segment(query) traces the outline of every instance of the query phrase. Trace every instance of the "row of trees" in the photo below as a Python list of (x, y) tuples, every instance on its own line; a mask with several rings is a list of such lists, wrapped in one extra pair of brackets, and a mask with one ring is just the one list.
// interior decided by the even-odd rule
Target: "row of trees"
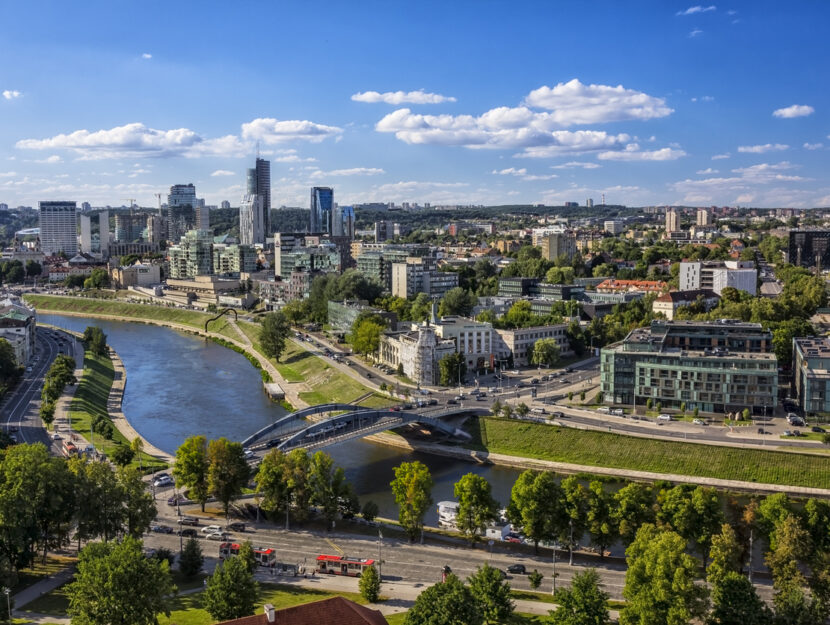
[(56, 403), (68, 384), (73, 384), (77, 381), (74, 375), (75, 359), (67, 355), (59, 354), (47, 372), (42, 389), (41, 396), (40, 417), (48, 427), (54, 420)]
[(7, 260), (0, 263), (0, 283), (12, 284), (21, 283), (27, 277), (32, 278), (38, 276), (42, 273), (42, 266), (37, 262), (33, 260), (28, 260), (25, 265), (19, 260)]
[(85, 349), (99, 356), (105, 356), (108, 352), (106, 340), (107, 339), (106, 335), (100, 327), (94, 326), (88, 326), (85, 330), (83, 336), (83, 341)]
[(17, 362), (14, 349), (10, 342), (4, 338), (0, 338), (0, 398), (2, 398), (9, 388), (15, 384), (20, 377), (23, 369)]

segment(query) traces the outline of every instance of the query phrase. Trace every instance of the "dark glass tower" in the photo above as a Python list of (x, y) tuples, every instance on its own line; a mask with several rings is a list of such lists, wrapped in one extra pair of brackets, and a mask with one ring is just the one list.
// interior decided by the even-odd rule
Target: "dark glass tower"
[(266, 238), (272, 234), (270, 219), (271, 198), (270, 187), (270, 161), (256, 157), (255, 168), (247, 169), (247, 195), (257, 195), (262, 198), (261, 209), (263, 211), (262, 220), (264, 231)]
[(310, 206), (310, 233), (323, 233), (332, 234), (333, 189), (328, 187), (312, 187), (311, 191)]

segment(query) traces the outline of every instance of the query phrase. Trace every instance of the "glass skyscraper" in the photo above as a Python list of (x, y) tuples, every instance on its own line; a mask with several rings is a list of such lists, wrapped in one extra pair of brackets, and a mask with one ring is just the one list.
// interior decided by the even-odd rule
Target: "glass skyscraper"
[(257, 195), (262, 198), (261, 205), (263, 232), (266, 237), (271, 234), (270, 212), (271, 206), (270, 179), (270, 161), (256, 157), (255, 168), (248, 169), (246, 178), (247, 184), (246, 195)]
[(328, 187), (312, 187), (311, 191), (310, 206), (310, 233), (323, 233), (332, 234), (333, 189)]

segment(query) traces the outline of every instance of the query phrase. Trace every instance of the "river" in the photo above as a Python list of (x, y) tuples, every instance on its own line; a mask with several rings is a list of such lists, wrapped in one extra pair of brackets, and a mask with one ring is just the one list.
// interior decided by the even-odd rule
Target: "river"
[[(152, 444), (172, 454), (189, 435), (202, 434), (211, 439), (224, 436), (232, 440), (240, 440), (286, 413), (282, 407), (270, 401), (263, 392), (259, 372), (240, 354), (199, 337), (159, 326), (38, 313), (39, 321), (80, 332), (90, 325), (97, 325), (106, 333), (108, 343), (119, 355), (128, 371), (122, 411), (135, 429)], [(330, 447), (325, 450), (345, 472), (362, 501), (373, 500), (378, 504), (382, 516), (396, 518), (397, 511), (389, 485), (394, 476), (394, 467), (405, 461), (420, 460), (430, 469), (435, 483), (433, 498), (436, 502), (453, 498), (453, 485), (467, 472), (479, 473), (490, 482), (496, 499), (506, 505), (509, 499), (510, 490), (520, 471), (511, 468), (478, 465), (454, 459), (414, 452), (361, 440), (355, 440)], [(437, 513), (434, 507), (425, 518), (427, 524), (437, 524)]]

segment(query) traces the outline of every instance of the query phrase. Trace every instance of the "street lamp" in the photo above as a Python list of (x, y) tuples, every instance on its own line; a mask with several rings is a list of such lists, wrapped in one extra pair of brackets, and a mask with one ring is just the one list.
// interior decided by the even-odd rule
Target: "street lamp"
[(383, 537), (382, 535), (382, 531), (379, 527), (378, 532), (378, 575), (380, 580), (382, 581), (382, 541)]
[(7, 598), (7, 614), (8, 622), (11, 623), (11, 617), (10, 598), (10, 594), (11, 590), (9, 587), (5, 587), (4, 592)]

